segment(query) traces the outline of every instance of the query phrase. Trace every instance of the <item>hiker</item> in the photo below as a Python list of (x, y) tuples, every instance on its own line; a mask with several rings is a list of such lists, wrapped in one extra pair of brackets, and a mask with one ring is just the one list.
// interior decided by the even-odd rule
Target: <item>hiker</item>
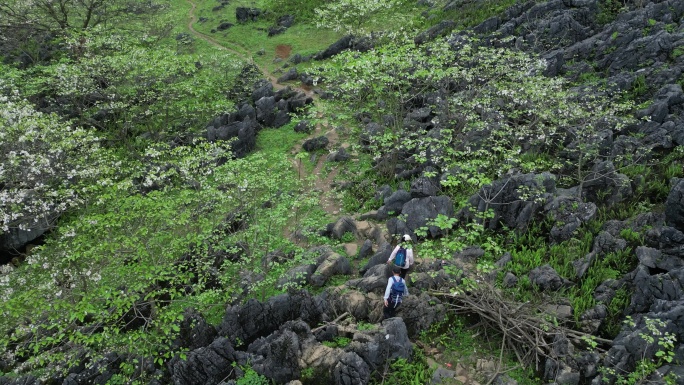
[(388, 279), (388, 283), (385, 292), (384, 297), (383, 320), (394, 317), (396, 310), (402, 302), (403, 296), (409, 295), (405, 280), (400, 277), (401, 268), (396, 265), (392, 267), (393, 275)]
[(393, 260), (395, 265), (400, 267), (401, 271), (400, 275), (402, 279), (405, 279), (410, 267), (414, 262), (414, 256), (412, 247), (411, 243), (412, 239), (410, 235), (404, 233), (403, 237), (403, 241), (397, 244), (397, 245), (392, 252), (386, 264), (391, 264)]

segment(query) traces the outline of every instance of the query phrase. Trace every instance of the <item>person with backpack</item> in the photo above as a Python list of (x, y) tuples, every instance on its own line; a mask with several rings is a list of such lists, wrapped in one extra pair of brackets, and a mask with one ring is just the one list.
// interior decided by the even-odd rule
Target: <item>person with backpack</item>
[(402, 302), (403, 297), (409, 295), (405, 280), (400, 277), (401, 267), (394, 265), (396, 266), (392, 266), (393, 275), (388, 279), (388, 283), (385, 292), (384, 297), (383, 320), (394, 317), (396, 310)]
[(401, 272), (400, 275), (402, 279), (406, 279), (406, 275), (409, 270), (410, 266), (414, 263), (414, 257), (413, 250), (411, 244), (412, 239), (410, 235), (404, 234), (402, 238), (404, 240), (397, 245), (392, 252), (386, 264), (391, 264), (393, 260), (395, 265), (401, 268)]

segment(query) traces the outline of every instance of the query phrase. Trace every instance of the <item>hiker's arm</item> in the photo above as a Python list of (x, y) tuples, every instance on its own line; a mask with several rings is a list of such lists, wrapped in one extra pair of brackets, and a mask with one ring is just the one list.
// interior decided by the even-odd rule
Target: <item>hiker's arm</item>
[(409, 267), (410, 266), (414, 264), (414, 257), (413, 248), (409, 248), (411, 249), (407, 249), (407, 259), (409, 263)]
[(386, 289), (384, 295), (385, 302), (388, 298), (389, 298), (392, 284), (392, 279), (391, 276), (388, 280), (388, 285), (387, 283)]
[(387, 262), (388, 264), (391, 263), (392, 259), (393, 261), (395, 257), (397, 252), (398, 252), (400, 246), (398, 245), (397, 245), (392, 252)]
[(408, 286), (405, 281), (404, 284), (404, 296), (408, 296), (409, 295)]

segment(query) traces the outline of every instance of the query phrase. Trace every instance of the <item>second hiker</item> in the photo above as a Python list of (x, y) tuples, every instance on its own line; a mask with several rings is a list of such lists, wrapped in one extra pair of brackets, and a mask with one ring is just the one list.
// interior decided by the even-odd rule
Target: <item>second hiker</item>
[(405, 280), (399, 276), (401, 268), (397, 266), (392, 266), (393, 275), (388, 279), (388, 283), (385, 292), (384, 297), (383, 320), (394, 317), (396, 310), (402, 302), (403, 297), (409, 295)]
[(410, 266), (414, 263), (414, 258), (413, 249), (411, 243), (412, 239), (410, 235), (406, 234), (402, 236), (402, 241), (398, 243), (392, 252), (386, 264), (391, 264), (393, 260), (395, 265), (401, 267), (400, 277), (406, 280), (406, 275), (409, 270)]

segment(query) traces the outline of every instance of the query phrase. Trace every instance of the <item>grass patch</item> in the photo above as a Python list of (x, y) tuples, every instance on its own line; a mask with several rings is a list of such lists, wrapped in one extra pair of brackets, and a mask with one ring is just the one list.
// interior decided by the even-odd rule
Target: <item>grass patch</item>
[(684, 55), (684, 47), (677, 47), (672, 51), (671, 55), (673, 59), (679, 58), (679, 57)]
[(267, 154), (288, 154), (297, 144), (302, 142), (308, 135), (304, 133), (298, 133), (293, 130), (295, 122), (292, 122), (287, 125), (279, 128), (265, 128), (260, 131), (257, 136), (256, 147), (255, 151)]
[[(211, 10), (218, 4), (213, 0), (197, 1), (196, 13), (198, 20), (202, 18), (206, 21), (194, 23), (194, 28), (198, 31), (230, 49), (234, 49), (261, 66), (272, 72), (281, 66), (277, 61), (276, 50), (278, 46), (285, 45), (290, 47), (292, 55), (298, 53), (304, 56), (310, 55), (325, 48), (342, 36), (336, 32), (318, 29), (314, 26), (303, 22), (303, 18), (296, 19), (294, 25), (281, 34), (268, 37), (268, 28), (275, 25), (275, 16), (263, 16), (254, 21), (244, 23), (238, 23), (236, 17), (236, 8), (243, 7), (266, 9), (270, 4), (267, 0), (255, 1), (235, 1), (218, 11)], [(223, 31), (217, 31), (216, 29), (223, 21), (234, 25)]]

